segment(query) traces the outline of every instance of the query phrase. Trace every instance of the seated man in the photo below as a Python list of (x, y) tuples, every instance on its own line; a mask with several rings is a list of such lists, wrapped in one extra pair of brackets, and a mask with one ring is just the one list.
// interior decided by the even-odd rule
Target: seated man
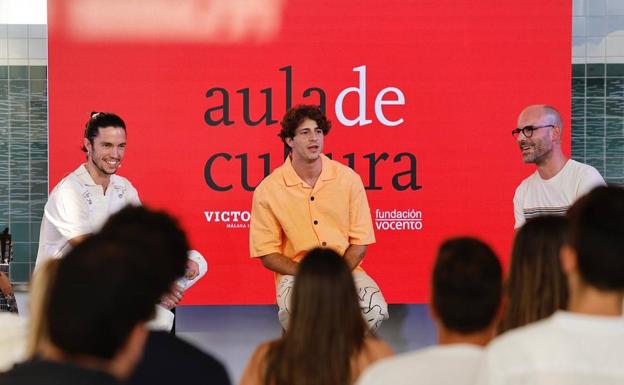
[(431, 312), (438, 331), (438, 345), (417, 351), (396, 356), (380, 362), (365, 372), (358, 383), (360, 385), (446, 384), (450, 385), (473, 384), (483, 353), (483, 347), (494, 337), (497, 324), (501, 314), (502, 278), (502, 269), (498, 259), (491, 249), (481, 241), (471, 238), (456, 238), (444, 242), (439, 250), (433, 273)]
[(622, 302), (624, 295), (624, 189), (617, 187), (599, 187), (579, 199), (569, 210), (570, 228), (570, 243), (563, 246), (560, 257), (563, 271), (567, 278), (569, 290), (568, 311), (558, 311), (548, 318), (503, 334), (488, 346), (478, 384), (593, 384), (624, 384), (624, 321), (622, 317)]
[[(110, 216), (128, 205), (141, 205), (137, 191), (129, 180), (116, 174), (124, 159), (127, 141), (126, 125), (123, 119), (114, 113), (102, 112), (92, 112), (85, 126), (82, 141), (82, 150), (86, 155), (85, 162), (59, 182), (51, 192), (45, 207), (40, 230), (40, 239), (37, 259), (35, 265), (36, 269), (50, 258), (61, 258), (72, 248), (92, 234), (98, 231)], [(189, 285), (172, 285), (171, 290), (163, 296), (158, 313), (164, 319), (163, 328), (170, 328), (173, 323), (173, 314), (163, 309), (173, 309), (181, 299), (185, 290)], [(186, 278), (195, 282), (204, 273), (201, 255), (197, 254), (201, 259), (189, 259)]]
[(290, 311), (290, 296), (299, 264), (307, 252), (318, 247), (329, 247), (342, 255), (353, 273), (360, 300), (360, 307), (370, 329), (376, 330), (388, 316), (387, 304), (377, 283), (360, 267), (369, 245), (375, 242), (371, 217), (365, 190), (360, 177), (350, 168), (325, 156), (323, 152), (325, 137), (329, 132), (331, 124), (318, 106), (300, 105), (286, 112), (279, 135), (290, 154), (284, 163), (261, 182), (254, 192), (250, 225), (250, 256), (260, 259), (264, 266), (275, 273), (277, 290), (278, 317), (284, 329), (288, 326)]

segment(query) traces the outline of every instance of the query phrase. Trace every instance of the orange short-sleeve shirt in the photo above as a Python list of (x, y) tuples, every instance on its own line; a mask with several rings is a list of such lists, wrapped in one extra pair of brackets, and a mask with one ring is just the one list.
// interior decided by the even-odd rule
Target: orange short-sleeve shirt
[(259, 257), (274, 253), (280, 253), (298, 262), (302, 259), (306, 252), (316, 247), (327, 247), (333, 249), (342, 255), (350, 244), (367, 245), (375, 242), (371, 215), (363, 184), (359, 175), (347, 166), (321, 155), (322, 163), (322, 172), (313, 188), (306, 184), (296, 173), (289, 158), (260, 183), (254, 192), (251, 216), (250, 233), (250, 252), (252, 257)]

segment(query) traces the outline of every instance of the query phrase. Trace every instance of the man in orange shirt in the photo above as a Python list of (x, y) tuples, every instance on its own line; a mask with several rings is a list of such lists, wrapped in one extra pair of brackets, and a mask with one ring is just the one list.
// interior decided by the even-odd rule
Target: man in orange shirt
[(325, 156), (322, 152), (325, 135), (329, 132), (331, 124), (317, 106), (301, 105), (288, 111), (281, 123), (282, 127), (279, 136), (290, 150), (290, 154), (283, 165), (274, 170), (255, 190), (253, 200), (250, 231), (251, 256), (260, 258), (264, 266), (276, 273), (278, 316), (283, 327), (287, 329), (288, 323), (290, 295), (299, 263), (307, 252), (317, 247), (332, 248), (343, 256), (353, 271), (354, 278), (359, 294), (363, 314), (371, 329), (376, 330), (383, 321), (388, 318), (387, 305), (378, 286), (360, 267), (368, 245), (375, 242), (371, 217), (364, 187), (359, 176), (350, 168)]

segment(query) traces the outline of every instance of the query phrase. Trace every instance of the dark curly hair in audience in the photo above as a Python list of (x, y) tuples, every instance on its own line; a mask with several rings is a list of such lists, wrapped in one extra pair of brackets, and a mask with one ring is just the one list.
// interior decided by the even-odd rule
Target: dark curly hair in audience
[(624, 188), (613, 186), (607, 187), (598, 187), (579, 199), (568, 211), (568, 217), (570, 221), (570, 244), (577, 256), (578, 269), (582, 279), (590, 285), (600, 290), (613, 291), (619, 291), (624, 289)]
[(434, 268), (432, 282), (432, 306), (441, 322), (447, 329), (464, 334), (474, 333), (485, 329), (493, 323), (500, 307), (502, 292), (502, 269), (498, 258), (488, 245), (477, 239), (468, 237), (461, 237), (447, 240), (440, 246)]
[(166, 282), (171, 282), (183, 275), (185, 271), (190, 247), (185, 233), (174, 218), (162, 211), (153, 210), (143, 206), (133, 206), (129, 205), (110, 217), (99, 232), (110, 235), (138, 244), (147, 252), (151, 253), (153, 260), (152, 266), (150, 269), (151, 279)]
[(148, 279), (146, 273), (150, 268), (150, 257), (139, 246), (111, 237), (97, 234), (87, 239), (78, 245), (60, 261), (50, 287), (49, 298), (46, 304), (47, 324), (46, 333), (52, 343), (68, 357), (85, 355), (110, 361), (123, 346), (137, 323), (148, 321), (152, 317), (158, 298), (167, 291), (168, 286)]
[(319, 106), (313, 105), (304, 105), (302, 104), (290, 109), (285, 115), (281, 123), (282, 128), (278, 135), (287, 147), (289, 147), (286, 142), (286, 138), (293, 138), (296, 132), (296, 128), (307, 118), (313, 120), (322, 131), (324, 135), (328, 134), (331, 128), (331, 121), (328, 120), (326, 116), (321, 110)]
[(566, 308), (568, 295), (567, 282), (561, 266), (559, 255), (561, 248), (567, 240), (568, 228), (568, 222), (565, 217), (557, 216), (544, 216), (528, 220), (518, 231), (515, 237), (512, 251), (510, 268), (506, 284), (507, 305), (504, 316), (499, 326), (500, 333), (540, 320), (549, 316), (557, 310)]
[(47, 328), (44, 332), (53, 344), (63, 351), (68, 357), (84, 355), (110, 360), (121, 349), (135, 326), (150, 319), (161, 296), (168, 291), (173, 282), (184, 274), (189, 246), (185, 234), (178, 226), (175, 220), (163, 212), (152, 211), (144, 207), (133, 207), (129, 206), (110, 217), (100, 232), (88, 238), (78, 245), (59, 261), (55, 276), (51, 279), (49, 297), (45, 303), (47, 318)]

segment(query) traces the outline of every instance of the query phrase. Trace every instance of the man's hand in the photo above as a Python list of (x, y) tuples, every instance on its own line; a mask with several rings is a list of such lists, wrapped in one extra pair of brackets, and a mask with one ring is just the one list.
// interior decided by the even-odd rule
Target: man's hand
[(187, 263), (186, 270), (184, 278), (191, 280), (195, 279), (199, 274), (199, 265), (194, 261), (188, 258)]
[(171, 309), (177, 306), (182, 298), (185, 290), (176, 284), (173, 284), (170, 291), (164, 295), (161, 299), (161, 305), (167, 309)]
[(298, 263), (283, 255), (278, 253), (273, 253), (260, 257), (264, 266), (270, 270), (283, 275), (296, 275), (298, 267)]
[(366, 253), (367, 247), (366, 245), (356, 245), (352, 244), (345, 250), (344, 257), (350, 269), (353, 270), (360, 264), (364, 257)]

